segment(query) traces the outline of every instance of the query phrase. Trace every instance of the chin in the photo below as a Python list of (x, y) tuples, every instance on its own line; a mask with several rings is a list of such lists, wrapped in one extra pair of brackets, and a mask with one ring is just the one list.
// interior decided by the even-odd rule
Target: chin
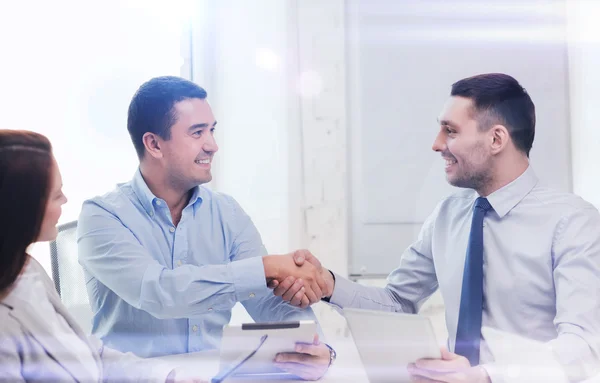
[(206, 176), (200, 177), (196, 179), (196, 183), (197, 185), (201, 185), (209, 182), (212, 181), (212, 175), (208, 174), (210, 175)]
[(37, 240), (36, 242), (47, 242), (56, 240), (58, 234), (58, 230), (55, 226), (50, 229), (44, 230), (40, 235)]

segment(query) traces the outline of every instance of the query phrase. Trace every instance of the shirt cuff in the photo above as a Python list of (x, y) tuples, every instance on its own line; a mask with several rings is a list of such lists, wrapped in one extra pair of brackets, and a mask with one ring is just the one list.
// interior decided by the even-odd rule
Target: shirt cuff
[(254, 298), (263, 293), (266, 287), (266, 279), (262, 257), (254, 257), (246, 259), (240, 260), (229, 263), (228, 266), (232, 276), (237, 301), (242, 302)]
[(504, 375), (501, 370), (498, 366), (492, 363), (490, 364), (483, 364), (479, 366), (484, 369), (488, 375), (492, 383), (503, 383), (505, 382)]
[(334, 287), (333, 292), (328, 302), (341, 308), (347, 307), (351, 305), (355, 298), (355, 294), (354, 282), (348, 280), (342, 277), (338, 274), (334, 273), (335, 277), (335, 283)]
[[(131, 363), (126, 368), (126, 376), (122, 376), (118, 381), (152, 382), (162, 383), (166, 382), (168, 377), (173, 371), (175, 366), (170, 363), (152, 358), (146, 359), (136, 357), (134, 358), (139, 361), (136, 363)], [(111, 382), (116, 377), (108, 377)]]
[(154, 380), (158, 382), (166, 382), (168, 377), (170, 373), (174, 371), (174, 367), (169, 364), (165, 363), (152, 363), (151, 372), (151, 377), (150, 381)]

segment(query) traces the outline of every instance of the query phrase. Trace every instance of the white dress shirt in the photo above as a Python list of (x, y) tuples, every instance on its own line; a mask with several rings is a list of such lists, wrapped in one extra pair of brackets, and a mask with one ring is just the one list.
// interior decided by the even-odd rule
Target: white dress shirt
[[(600, 352), (600, 214), (596, 208), (577, 196), (538, 186), (538, 180), (530, 166), (520, 177), (487, 197), (493, 208), (484, 218), (484, 261), (483, 312), (482, 325), (550, 343), (563, 364), (576, 367), (582, 373), (581, 367), (597, 365)], [(454, 348), (459, 312), (464, 265), (474, 203), (479, 194), (467, 188), (443, 200), (423, 225), (418, 239), (402, 255), (399, 267), (390, 273), (386, 288), (365, 287), (336, 275), (335, 289), (329, 303), (339, 306), (416, 313), (424, 301), (440, 287), (445, 304), (445, 310), (450, 350)], [(482, 339), (481, 364), (494, 361), (488, 348)]]
[(104, 346), (96, 337), (87, 337), (61, 302), (52, 282), (38, 262), (31, 257), (25, 269), (6, 296), (0, 299), (0, 382), (164, 382), (173, 369), (170, 363), (153, 360), (144, 360), (129, 353), (125, 354)]

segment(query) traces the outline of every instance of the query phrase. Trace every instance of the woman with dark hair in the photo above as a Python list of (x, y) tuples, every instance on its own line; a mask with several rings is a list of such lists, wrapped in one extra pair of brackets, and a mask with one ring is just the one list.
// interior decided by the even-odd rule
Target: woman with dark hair
[(83, 382), (120, 381), (175, 381), (175, 373), (170, 366), (160, 362), (141, 359), (132, 354), (126, 354), (104, 347), (98, 339), (86, 336), (61, 302), (52, 282), (38, 262), (27, 254), (27, 248), (34, 242), (55, 240), (62, 205), (67, 202), (62, 190), (61, 175), (52, 153), (51, 145), (47, 138), (34, 132), (7, 130), (0, 130), (0, 377), (0, 382), (38, 381)]

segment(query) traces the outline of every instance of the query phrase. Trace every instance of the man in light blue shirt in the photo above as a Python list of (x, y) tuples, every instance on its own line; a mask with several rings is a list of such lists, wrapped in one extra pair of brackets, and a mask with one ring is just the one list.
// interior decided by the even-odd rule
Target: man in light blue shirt
[[(219, 347), (223, 326), (230, 321), (232, 307), (240, 301), (255, 321), (316, 320), (311, 309), (294, 307), (273, 294), (266, 284), (276, 285), (291, 274), (302, 281), (292, 303), (303, 307), (320, 300), (326, 285), (314, 265), (297, 266), (291, 255), (268, 255), (256, 227), (234, 199), (199, 185), (211, 181), (211, 161), (218, 148), (213, 135), (216, 123), (203, 89), (184, 79), (173, 77), (158, 77), (142, 85), (131, 100), (128, 117), (128, 129), (141, 163), (131, 181), (102, 196), (84, 202), (79, 219), (77, 236), (80, 262), (85, 272), (88, 292), (94, 315), (92, 331), (111, 347), (146, 357), (206, 350)], [(323, 375), (330, 364), (332, 350), (324, 344), (316, 342), (301, 348), (303, 363), (287, 370), (306, 379), (314, 379)]]
[[(322, 269), (323, 275), (334, 288), (325, 292), (328, 301), (335, 306), (413, 313), (439, 288), (445, 303), (450, 352), (443, 350), (443, 360), (420, 361), (410, 369), (415, 381), (468, 382), (502, 381), (505, 370), (496, 364), (481, 334), (481, 326), (487, 326), (549, 343), (573, 380), (584, 378), (595, 372), (600, 355), (600, 214), (596, 208), (577, 196), (542, 187), (529, 163), (529, 152), (534, 141), (535, 115), (533, 102), (516, 80), (504, 74), (487, 74), (460, 80), (452, 86), (451, 96), (439, 118), (440, 130), (432, 147), (444, 158), (448, 183), (465, 189), (443, 200), (425, 222), (418, 238), (402, 255), (399, 267), (390, 274), (386, 288), (365, 287)], [(293, 281), (289, 279), (276, 288), (276, 294), (293, 294), (296, 288), (287, 289)], [(320, 268), (318, 260), (307, 253), (302, 257)]]

